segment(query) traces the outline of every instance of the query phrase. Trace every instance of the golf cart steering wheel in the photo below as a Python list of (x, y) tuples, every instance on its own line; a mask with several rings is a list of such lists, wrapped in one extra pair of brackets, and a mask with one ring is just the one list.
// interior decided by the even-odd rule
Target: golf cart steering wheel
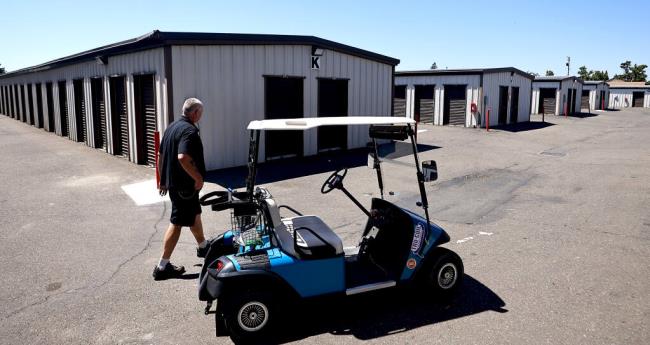
[[(343, 168), (345, 169), (340, 169), (331, 174), (321, 187), (321, 193), (326, 194), (330, 192), (334, 189), (342, 186), (342, 182), (346, 175), (348, 170), (347, 168)], [(344, 172), (340, 175), (341, 170)]]

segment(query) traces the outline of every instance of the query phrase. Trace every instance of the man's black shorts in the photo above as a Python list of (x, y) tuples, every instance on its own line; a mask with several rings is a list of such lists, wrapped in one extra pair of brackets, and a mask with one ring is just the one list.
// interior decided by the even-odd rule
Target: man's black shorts
[(175, 225), (184, 226), (193, 226), (197, 214), (201, 214), (202, 211), (199, 202), (199, 195), (198, 191), (179, 191), (172, 188), (169, 192), (169, 196), (172, 204), (172, 208), (170, 222)]

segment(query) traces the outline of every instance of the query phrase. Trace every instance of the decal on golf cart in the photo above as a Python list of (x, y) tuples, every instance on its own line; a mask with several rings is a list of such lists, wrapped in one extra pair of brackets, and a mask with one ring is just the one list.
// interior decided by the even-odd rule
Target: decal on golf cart
[(425, 230), (421, 223), (419, 223), (415, 226), (414, 231), (414, 233), (411, 247), (411, 251), (414, 253), (418, 253), (421, 248), (422, 248), (422, 242), (423, 244)]
[(407, 261), (406, 266), (407, 268), (413, 270), (417, 265), (417, 261), (415, 259), (411, 258)]

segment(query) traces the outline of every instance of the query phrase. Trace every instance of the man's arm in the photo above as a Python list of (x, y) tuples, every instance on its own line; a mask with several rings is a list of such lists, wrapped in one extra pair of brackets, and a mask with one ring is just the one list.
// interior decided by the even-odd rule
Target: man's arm
[(184, 170), (186, 171), (188, 175), (194, 179), (195, 183), (195, 190), (200, 190), (203, 186), (204, 183), (203, 178), (196, 166), (195, 162), (189, 154), (185, 154), (181, 153), (182, 154), (178, 154), (178, 158), (179, 162)]
[[(158, 152), (158, 168), (157, 166), (158, 171), (158, 175), (162, 180), (162, 168), (163, 164), (162, 159), (160, 152)], [(162, 181), (161, 180), (158, 186), (159, 194), (162, 196), (166, 195), (167, 191), (167, 187), (164, 185), (162, 185)]]

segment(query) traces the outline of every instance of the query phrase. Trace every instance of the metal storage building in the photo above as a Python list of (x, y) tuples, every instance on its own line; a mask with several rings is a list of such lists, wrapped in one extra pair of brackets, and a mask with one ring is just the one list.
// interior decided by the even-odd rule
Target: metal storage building
[(533, 114), (548, 114), (561, 115), (565, 113), (572, 114), (581, 112), (582, 98), (582, 92), (583, 80), (574, 76), (537, 76), (533, 82), (532, 91), (532, 104), (531, 106)]
[[(188, 97), (197, 97), (204, 102), (205, 112), (200, 124), (205, 151), (206, 167), (210, 170), (246, 164), (249, 137), (245, 127), (252, 120), (271, 118), (331, 116), (391, 116), (393, 71), (400, 60), (312, 36), (164, 32), (154, 31), (147, 35), (86, 51), (0, 76), (0, 95), (3, 114), (96, 148), (140, 164), (153, 164), (154, 131), (163, 132), (169, 123), (179, 117), (183, 101)], [(315, 154), (321, 151), (362, 147), (367, 143), (367, 129), (345, 128), (326, 128), (300, 133), (272, 133), (261, 141), (260, 160)]]
[(646, 85), (644, 82), (627, 82), (619, 80), (610, 80), (608, 83), (610, 92), (609, 93), (609, 106), (615, 109), (619, 109), (631, 107), (641, 107), (650, 108), (650, 85)]
[[(530, 121), (530, 93), (533, 76), (512, 67), (501, 68), (438, 70), (408, 71), (395, 72), (394, 111), (395, 116), (408, 116), (420, 122), (438, 125), (485, 126), (486, 118), (486, 109), (490, 109), (490, 126)], [(475, 105), (476, 112), (472, 113), (472, 105)]]
[(581, 104), (583, 109), (588, 107), (589, 111), (594, 110), (602, 110), (607, 109), (608, 103), (609, 85), (604, 81), (584, 81), (582, 93), (582, 97)]

